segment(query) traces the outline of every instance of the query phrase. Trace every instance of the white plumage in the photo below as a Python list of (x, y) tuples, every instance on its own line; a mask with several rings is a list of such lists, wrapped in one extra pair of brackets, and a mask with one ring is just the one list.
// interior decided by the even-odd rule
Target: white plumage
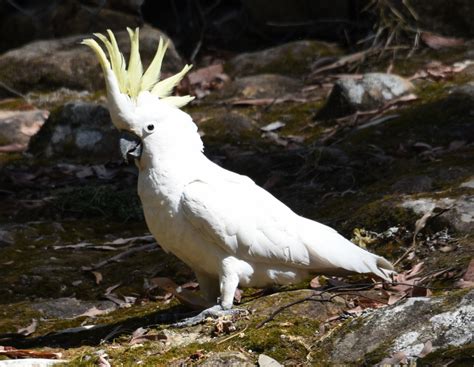
[[(383, 258), (365, 251), (344, 238), (331, 228), (298, 215), (269, 193), (257, 185), (249, 178), (223, 169), (204, 156), (202, 141), (190, 116), (165, 99), (160, 99), (153, 91), (153, 83), (147, 82), (149, 90), (140, 90), (136, 96), (130, 96), (121, 91), (110, 66), (101, 60), (105, 75), (112, 120), (118, 128), (133, 133), (141, 143), (141, 154), (137, 162), (139, 169), (138, 190), (148, 227), (161, 246), (181, 259), (195, 271), (202, 292), (207, 299), (215, 303), (220, 296), (220, 305), (226, 309), (231, 308), (235, 291), (238, 285), (246, 287), (263, 287), (275, 284), (287, 284), (301, 281), (314, 274), (372, 273), (388, 281), (393, 269), (392, 265)], [(131, 33), (131, 40), (138, 43), (138, 36)], [(94, 48), (93, 41), (89, 40), (85, 43)], [(100, 52), (95, 49), (100, 59)]]

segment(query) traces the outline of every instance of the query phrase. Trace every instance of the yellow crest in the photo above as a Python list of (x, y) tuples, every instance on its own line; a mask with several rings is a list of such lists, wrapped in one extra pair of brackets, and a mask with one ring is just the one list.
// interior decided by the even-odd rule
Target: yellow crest
[(130, 38), (131, 47), (128, 68), (124, 57), (119, 48), (115, 37), (112, 31), (107, 30), (109, 38), (99, 33), (93, 34), (101, 40), (107, 51), (109, 57), (108, 59), (104, 51), (94, 39), (84, 39), (81, 44), (89, 46), (95, 53), (105, 74), (108, 71), (112, 71), (117, 80), (120, 92), (126, 94), (134, 100), (142, 91), (148, 91), (162, 100), (177, 107), (182, 107), (195, 98), (192, 96), (170, 96), (174, 87), (179, 83), (187, 72), (191, 69), (192, 65), (185, 65), (183, 69), (178, 73), (166, 79), (160, 81), (161, 68), (163, 59), (169, 43), (168, 40), (165, 44), (160, 36), (158, 48), (154, 57), (147, 70), (144, 73), (139, 51), (139, 28), (133, 29), (127, 28)]

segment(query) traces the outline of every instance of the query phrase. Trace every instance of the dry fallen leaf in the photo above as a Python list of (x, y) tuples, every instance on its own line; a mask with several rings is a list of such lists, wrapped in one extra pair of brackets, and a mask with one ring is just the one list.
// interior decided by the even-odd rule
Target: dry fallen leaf
[(105, 355), (99, 355), (97, 363), (98, 367), (111, 367), (111, 366), (110, 362), (106, 359), (108, 357)]
[(26, 150), (27, 148), (27, 144), (13, 143), (12, 144), (0, 146), (0, 153), (4, 153), (21, 152)]
[(285, 126), (286, 125), (284, 122), (278, 121), (274, 121), (260, 128), (263, 131), (267, 132), (277, 130)]
[(314, 277), (316, 278), (311, 279), (310, 283), (310, 287), (314, 289), (321, 287), (321, 284), (319, 280), (319, 277)]
[(464, 274), (461, 279), (457, 282), (456, 281), (456, 286), (460, 288), (470, 288), (474, 287), (474, 259), (471, 259), (470, 263), (469, 263), (465, 273)]
[(32, 321), (30, 325), (24, 328), (21, 328), (17, 330), (18, 333), (24, 335), (24, 336), (28, 336), (32, 334), (36, 331), (38, 325), (38, 321), (36, 319), (32, 319)]
[(190, 281), (191, 282), (187, 282), (181, 285), (181, 287), (185, 289), (196, 290), (199, 288), (199, 284), (198, 282)]
[(325, 65), (316, 69), (311, 72), (310, 77), (313, 80), (317, 78), (320, 73), (337, 69), (350, 64), (358, 62), (362, 60), (374, 52), (374, 50), (370, 49), (368, 50), (361, 51), (349, 55), (340, 57), (338, 60), (328, 65)]
[(101, 310), (96, 307), (94, 306), (92, 307), (83, 313), (75, 317), (89, 317), (93, 318), (100, 315), (106, 314), (110, 312), (115, 310), (115, 307), (111, 307), (106, 309)]
[(390, 305), (394, 304), (402, 299), (403, 299), (407, 296), (405, 295), (407, 294), (399, 293), (388, 292), (389, 296), (388, 302), (387, 300), (388, 305)]
[(180, 286), (179, 286), (170, 279), (165, 277), (157, 277), (150, 280), (150, 285), (154, 287), (159, 287), (166, 291), (171, 293), (182, 303), (194, 309), (199, 310), (206, 309), (212, 305), (196, 293), (188, 289), (184, 289)]
[(382, 366), (387, 365), (394, 365), (407, 364), (408, 360), (407, 359), (407, 355), (402, 351), (394, 353), (391, 357), (383, 359), (380, 363), (378, 364)]
[(96, 271), (91, 271), (92, 275), (93, 274), (95, 278), (95, 283), (98, 285), (102, 282), (103, 278), (103, 276), (100, 272)]
[(234, 301), (239, 304), (240, 304), (242, 297), (242, 292), (241, 290), (237, 288), (234, 294)]
[(197, 84), (208, 83), (212, 82), (216, 78), (224, 73), (223, 64), (214, 64), (206, 67), (201, 68), (189, 73), (188, 78), (191, 85)]
[(458, 47), (464, 45), (464, 39), (447, 37), (428, 32), (421, 32), (421, 40), (428, 46), (433, 49), (438, 50), (444, 48)]
[(419, 358), (422, 358), (426, 356), (431, 353), (433, 349), (431, 341), (427, 341), (424, 345), (423, 349), (421, 351), (418, 355)]
[(228, 334), (236, 330), (236, 328), (234, 324), (231, 320), (227, 320), (219, 319), (215, 325), (213, 330), (212, 333), (213, 336), (219, 336), (223, 334)]
[(471, 260), (462, 278), (466, 281), (474, 281), (474, 259), (471, 259)]
[(158, 334), (147, 334), (148, 330), (140, 327), (133, 332), (132, 337), (129, 343), (131, 345), (138, 344), (142, 343), (146, 341), (163, 341), (168, 339), (168, 338), (162, 331)]
[[(431, 296), (431, 291), (425, 287), (417, 285), (423, 280), (420, 275), (423, 269), (424, 262), (416, 263), (411, 269), (399, 273), (393, 276), (394, 284), (393, 286), (392, 284), (386, 293), (389, 297), (387, 302), (389, 305), (393, 304), (402, 299), (408, 297), (416, 297), (420, 296), (427, 297)], [(444, 272), (439, 272), (439, 274), (443, 273)]]
[(283, 367), (283, 365), (282, 365), (274, 359), (264, 354), (260, 354), (258, 360), (258, 365), (261, 367)]
[(56, 359), (61, 358), (62, 354), (58, 352), (44, 351), (24, 349), (17, 349), (13, 347), (5, 346), (0, 346), (0, 356), (6, 356), (10, 358), (37, 358)]

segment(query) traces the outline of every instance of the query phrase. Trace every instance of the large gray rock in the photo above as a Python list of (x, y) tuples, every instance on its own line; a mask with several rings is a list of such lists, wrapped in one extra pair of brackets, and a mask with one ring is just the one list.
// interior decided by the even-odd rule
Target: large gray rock
[(337, 55), (341, 52), (335, 45), (317, 41), (304, 40), (289, 43), (260, 51), (240, 54), (229, 60), (225, 67), (226, 71), (233, 76), (243, 76), (267, 73), (271, 73), (295, 76), (303, 76), (311, 70), (311, 66), (318, 58)]
[(403, 352), (407, 359), (416, 360), (427, 342), (431, 342), (433, 352), (440, 348), (453, 347), (461, 347), (470, 343), (474, 342), (474, 291), (470, 291), (459, 300), (456, 296), (448, 296), (428, 298), (424, 297), (410, 298), (397, 304), (384, 308), (376, 310), (345, 325), (346, 332), (342, 332), (331, 340), (333, 347), (330, 352), (331, 363), (339, 364), (360, 362), (365, 359), (365, 364), (371, 365), (398, 352)]
[(400, 203), (402, 207), (410, 209), (421, 216), (429, 212), (432, 212), (435, 208), (444, 209), (448, 209), (441, 217), (446, 220), (458, 231), (469, 233), (474, 233), (474, 195), (461, 195), (456, 197), (448, 197), (450, 196), (433, 198), (429, 197), (419, 197), (407, 198), (404, 202)]
[[(98, 62), (93, 52), (87, 47), (80, 44), (81, 40), (92, 35), (88, 34), (51, 40), (37, 41), (6, 53), (0, 56), (0, 80), (11, 88), (23, 92), (34, 90), (52, 90), (62, 87), (77, 89), (96, 90), (104, 88), (104, 82)], [(155, 53), (160, 37), (168, 38), (162, 32), (147, 25), (140, 30), (140, 49), (144, 65), (148, 65)], [(178, 72), (182, 66), (182, 60), (171, 42), (164, 60), (163, 67), (163, 72)], [(129, 50), (129, 36), (125, 30), (116, 33), (117, 40), (122, 51), (127, 55)], [(3, 89), (0, 93), (7, 93)]]
[(85, 102), (72, 102), (53, 112), (37, 135), (32, 138), (28, 149), (34, 156), (64, 160), (62, 159), (90, 162), (102, 162), (121, 159), (118, 143), (119, 139), (119, 133), (112, 124), (108, 111), (104, 106)]
[(317, 116), (318, 119), (323, 119), (336, 118), (348, 115), (357, 111), (365, 111), (379, 108), (394, 99), (410, 93), (414, 88), (413, 84), (409, 81), (399, 76), (393, 74), (375, 73), (368, 73), (359, 79), (341, 79), (336, 82), (329, 96), (326, 104)]

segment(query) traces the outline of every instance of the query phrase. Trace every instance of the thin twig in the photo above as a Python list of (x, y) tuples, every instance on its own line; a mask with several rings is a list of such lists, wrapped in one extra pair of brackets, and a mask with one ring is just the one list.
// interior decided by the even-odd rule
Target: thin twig
[(328, 299), (332, 301), (335, 297), (344, 296), (355, 296), (364, 298), (378, 303), (382, 303), (388, 305), (388, 302), (381, 300), (369, 297), (361, 294), (355, 293), (344, 293), (340, 294), (337, 294), (333, 295)]
[(144, 251), (158, 247), (159, 246), (155, 243), (151, 243), (153, 244), (148, 244), (137, 247), (131, 248), (123, 252), (111, 257), (91, 266), (92, 267), (83, 267), (83, 270), (89, 271), (98, 269), (108, 264), (113, 262), (117, 262), (124, 258), (129, 256), (134, 253)]
[[(359, 284), (355, 284), (353, 286), (346, 284), (344, 285), (331, 287), (318, 293), (315, 292), (309, 296), (300, 299), (280, 307), (274, 311), (272, 313), (269, 317), (256, 325), (256, 329), (260, 328), (267, 323), (275, 318), (275, 316), (284, 310), (297, 304), (309, 301), (319, 302), (323, 303), (332, 302), (332, 299), (326, 299), (322, 298), (322, 294), (333, 291), (356, 290), (365, 290), (373, 288), (377, 284), (382, 282), (374, 282), (376, 283)], [(319, 299), (314, 299), (315, 295), (321, 298)]]
[(16, 96), (21, 98), (25, 100), (26, 101), (28, 101), (27, 97), (23, 94), (15, 89), (9, 86), (5, 83), (2, 81), (0, 81), (0, 87), (2, 87), (2, 88)]
[(242, 333), (244, 333), (248, 328), (248, 324), (244, 329), (233, 334), (217, 342), (217, 345), (219, 345), (225, 342), (234, 338)]
[[(422, 227), (421, 229), (417, 231), (415, 230), (413, 237), (412, 245), (395, 261), (393, 265), (395, 266), (399, 264), (407, 255), (415, 249), (417, 245), (416, 238), (417, 234), (421, 231)], [(445, 208), (441, 209), (441, 211), (427, 218), (428, 219), (426, 220), (435, 218), (443, 214), (451, 209), (451, 207), (447, 208)]]
[(293, 306), (307, 301), (326, 302), (332, 302), (331, 300), (323, 299), (324, 298), (319, 299), (315, 299), (312, 297), (316, 296), (320, 296), (320, 294), (313, 294), (311, 295), (303, 298), (282, 306), (272, 312), (272, 314), (264, 320), (260, 322), (260, 323), (256, 325), (256, 329), (260, 328), (270, 321), (272, 321), (275, 317), (277, 315), (284, 310)]
[[(354, 293), (342, 293), (335, 294), (326, 299), (322, 298), (322, 295), (329, 292), (336, 291), (344, 292), (345, 290), (357, 291), (368, 290), (379, 284), (387, 284), (384, 282), (373, 282), (375, 283), (359, 284), (354, 284), (354, 287), (346, 285), (332, 287), (319, 293), (314, 293), (308, 296), (292, 302), (282, 306), (273, 311), (266, 319), (257, 324), (255, 328), (258, 329), (274, 319), (277, 315), (286, 309), (298, 304), (308, 301), (327, 303), (332, 303), (333, 299), (336, 297), (347, 295), (361, 297), (369, 300), (388, 305), (387, 302), (369, 297), (362, 294)], [(414, 288), (416, 287), (429, 290), (451, 290), (453, 287), (433, 287), (420, 285), (415, 283), (411, 284), (409, 283), (393, 282), (391, 286), (404, 285)], [(316, 296), (320, 297), (320, 299), (314, 298)]]

